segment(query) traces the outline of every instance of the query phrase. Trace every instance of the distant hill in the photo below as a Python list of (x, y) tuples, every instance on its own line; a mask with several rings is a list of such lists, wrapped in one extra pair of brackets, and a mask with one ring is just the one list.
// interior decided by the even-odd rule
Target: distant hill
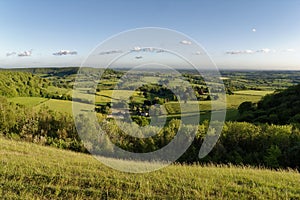
[(47, 76), (56, 76), (61, 77), (70, 75), (75, 74), (77, 74), (79, 67), (54, 67), (52, 68), (17, 68), (5, 69), (1, 69), (1, 71), (13, 71), (22, 72), (26, 72), (34, 74), (44, 75)]
[[(6, 69), (0, 68), (0, 73), (9, 71), (12, 72), (24, 72), (33, 74), (45, 78), (67, 78), (68, 76), (77, 75), (77, 74), (80, 69), (84, 69), (84, 71), (93, 74), (98, 74), (99, 72), (103, 73), (104, 68), (100, 68), (84, 67), (83, 68), (77, 67), (56, 67), (48, 68), (44, 67), (46, 68), (12, 68)], [(109, 76), (112, 74), (118, 75), (122, 74), (122, 72), (111, 69), (105, 69), (104, 74), (101, 76)]]
[(298, 85), (292, 86), (284, 90), (275, 92), (275, 93), (268, 95), (264, 97), (256, 104), (249, 102), (245, 102), (240, 105), (238, 109), (240, 114), (239, 121), (256, 122), (277, 124), (300, 123), (300, 84)]

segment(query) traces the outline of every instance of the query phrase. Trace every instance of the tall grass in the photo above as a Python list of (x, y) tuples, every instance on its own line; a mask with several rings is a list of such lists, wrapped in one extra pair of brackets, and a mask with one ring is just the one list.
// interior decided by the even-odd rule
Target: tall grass
[(297, 171), (289, 170), (275, 171), (248, 167), (222, 166), (206, 165), (208, 166), (192, 165), (183, 165), (175, 164), (155, 172), (143, 174), (132, 174), (116, 171), (105, 166), (91, 156), (23, 142), (11, 141), (0, 137), (0, 197), (10, 199), (300, 199), (300, 175)]

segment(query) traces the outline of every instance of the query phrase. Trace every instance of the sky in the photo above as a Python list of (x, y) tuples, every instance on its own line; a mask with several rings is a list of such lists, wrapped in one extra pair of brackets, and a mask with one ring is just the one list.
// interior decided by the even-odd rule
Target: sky
[[(45, 67), (68, 66), (80, 66), (98, 45), (112, 36), (128, 30), (146, 27), (159, 27), (173, 30), (184, 34), (202, 46), (217, 67), (227, 69), (261, 69), (300, 70), (300, 1), (296, 0), (283, 1), (267, 0), (255, 0), (251, 1), (241, 0), (220, 1), (213, 0), (209, 1), (191, 0), (184, 1), (174, 0), (153, 0), (149, 1), (127, 0), (112, 1), (92, 0), (52, 0), (47, 1), (27, 0), (0, 0), (0, 67)], [(118, 51), (123, 48), (121, 43), (119, 49), (106, 49), (110, 51)], [(189, 45), (189, 39), (185, 44), (180, 41), (183, 45)], [(105, 53), (97, 52), (103, 56)]]

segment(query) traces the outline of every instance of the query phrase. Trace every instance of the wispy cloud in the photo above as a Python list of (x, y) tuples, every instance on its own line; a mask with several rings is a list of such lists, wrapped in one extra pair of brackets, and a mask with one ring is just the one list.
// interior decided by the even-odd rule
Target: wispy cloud
[(197, 51), (193, 54), (196, 55), (205, 55), (205, 53), (200, 51)]
[(59, 51), (52, 54), (56, 56), (69, 55), (77, 55), (77, 51), (64, 50), (61, 50)]
[(5, 56), (11, 56), (16, 55), (16, 52), (9, 52), (5, 54), (7, 55)]
[(19, 53), (18, 54), (19, 57), (24, 57), (31, 56), (32, 52), (32, 50), (28, 50), (30, 51), (26, 51)]
[(273, 53), (277, 51), (267, 48), (262, 48), (264, 49), (254, 50), (242, 50), (230, 51), (226, 51), (226, 54), (232, 54), (230, 55), (241, 54), (248, 54), (263, 53)]
[(112, 54), (121, 53), (124, 51), (118, 50), (110, 50), (112, 51), (108, 51), (100, 52), (99, 55), (107, 55)]
[(193, 43), (191, 41), (183, 40), (179, 42), (182, 44), (187, 45), (191, 45)]
[(161, 49), (157, 49), (156, 53), (162, 53), (167, 52), (165, 50)]
[(136, 47), (132, 47), (134, 48), (130, 51), (141, 51), (141, 47), (137, 46)]
[(297, 50), (290, 48), (289, 49), (285, 49), (284, 52), (295, 52)]
[(236, 51), (227, 51), (226, 54), (232, 54), (230, 55), (241, 54), (252, 54), (255, 52), (252, 50), (238, 50)]
[(275, 50), (272, 50), (268, 48), (265, 48), (263, 49), (258, 50), (255, 52), (260, 53), (266, 53), (275, 52)]
[(151, 47), (141, 47), (138, 46), (134, 47), (132, 50), (131, 48), (131, 52), (146, 52), (157, 53), (161, 53), (166, 52), (165, 50), (157, 48)]

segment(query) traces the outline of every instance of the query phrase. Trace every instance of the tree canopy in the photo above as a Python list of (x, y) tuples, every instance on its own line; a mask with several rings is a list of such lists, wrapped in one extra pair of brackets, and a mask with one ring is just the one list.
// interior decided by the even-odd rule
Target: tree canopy
[(239, 121), (243, 121), (261, 123), (277, 124), (300, 123), (300, 85), (296, 85), (288, 88), (265, 96), (256, 104), (249, 102), (245, 102), (240, 105), (238, 109), (240, 114)]

